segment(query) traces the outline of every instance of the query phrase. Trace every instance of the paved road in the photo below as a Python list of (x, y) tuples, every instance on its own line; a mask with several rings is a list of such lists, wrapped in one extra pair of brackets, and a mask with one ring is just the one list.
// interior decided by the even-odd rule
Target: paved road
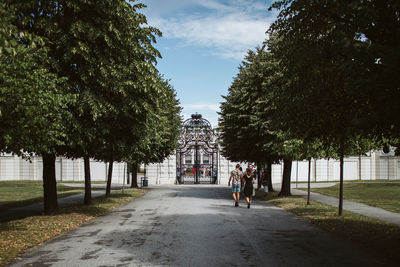
[(380, 266), (381, 264), (372, 254), (364, 251), (356, 245), (331, 235), (311, 225), (304, 220), (266, 203), (255, 201), (250, 209), (246, 208), (243, 201), (240, 207), (234, 208), (229, 188), (221, 186), (178, 186), (155, 187), (146, 195), (114, 210), (109, 214), (99, 217), (80, 227), (27, 252), (23, 257), (10, 265), (15, 266)]

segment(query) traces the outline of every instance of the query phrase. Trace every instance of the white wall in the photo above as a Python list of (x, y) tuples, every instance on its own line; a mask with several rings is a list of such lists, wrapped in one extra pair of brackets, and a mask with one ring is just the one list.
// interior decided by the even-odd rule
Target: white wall
[(236, 169), (236, 165), (239, 164), (243, 167), (241, 168), (244, 169), (248, 166), (247, 165), (246, 163), (235, 162), (231, 162), (221, 155), (219, 155), (218, 177), (218, 184), (228, 184), (229, 179), (230, 177), (230, 173), (234, 170)]
[(90, 161), (91, 179), (93, 181), (106, 181), (107, 179), (107, 167), (106, 163), (102, 162), (94, 161)]
[[(172, 155), (161, 163), (157, 163), (146, 165), (146, 176), (148, 177), (149, 183), (150, 184), (175, 184), (176, 182), (176, 155)], [(140, 177), (138, 177), (138, 183), (140, 183)]]
[(2, 178), (2, 180), (19, 180), (20, 177), (16, 176), (18, 175), (14, 175), (14, 160), (15, 160), (13, 156), (8, 156), (4, 157), (1, 157), (0, 166), (0, 175)]
[[(370, 156), (356, 157), (349, 157), (345, 159), (344, 166), (344, 180), (374, 180), (378, 179), (389, 180), (400, 179), (400, 157), (396, 157), (390, 154), (384, 154), (379, 151), (372, 151)], [(16, 156), (10, 155), (0, 156), (0, 180), (42, 180), (42, 174), (43, 164), (41, 157), (32, 157), (31, 162)], [(176, 184), (176, 156), (172, 155), (160, 163), (146, 165), (147, 175), (150, 184)], [(56, 176), (59, 181), (84, 181), (84, 170), (83, 159), (76, 159), (56, 158)], [(312, 160), (311, 173), (312, 181), (335, 181), (339, 180), (339, 161), (334, 159), (320, 159), (316, 160)], [(230, 172), (235, 169), (236, 162), (231, 162), (220, 155), (218, 170), (219, 168), (218, 183), (223, 184), (227, 184), (229, 179)], [(303, 181), (307, 181), (308, 171), (308, 161), (292, 162), (292, 172), (291, 177), (292, 181)], [(92, 181), (106, 181), (108, 164), (92, 160), (90, 162)], [(123, 184), (124, 176), (126, 182), (126, 163), (114, 163), (113, 168), (113, 183)], [(272, 179), (273, 183), (280, 183), (282, 178), (283, 164), (273, 164), (272, 169)], [(241, 166), (245, 168), (247, 164), (241, 162)], [(139, 174), (138, 179), (139, 184), (142, 175)]]

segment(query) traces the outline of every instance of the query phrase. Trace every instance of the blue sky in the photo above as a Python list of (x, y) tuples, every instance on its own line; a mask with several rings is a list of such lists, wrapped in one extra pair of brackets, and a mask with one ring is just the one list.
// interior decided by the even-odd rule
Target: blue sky
[(182, 114), (185, 119), (195, 112), (200, 113), (214, 125), (217, 126), (219, 106), (223, 100), (221, 95), (226, 95), (229, 87), (237, 73), (239, 66), (247, 51), (261, 45), (266, 36), (265, 32), (270, 24), (275, 18), (277, 14), (266, 11), (272, 1), (250, 0), (139, 0), (148, 7), (140, 11), (147, 16), (149, 26), (155, 26), (163, 32), (163, 37), (159, 38), (156, 45), (163, 58), (158, 61), (158, 68), (171, 83), (174, 87), (183, 108)]

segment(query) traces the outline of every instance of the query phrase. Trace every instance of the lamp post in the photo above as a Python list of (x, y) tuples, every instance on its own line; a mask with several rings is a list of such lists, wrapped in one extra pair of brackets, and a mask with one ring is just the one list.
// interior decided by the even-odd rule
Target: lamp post
[(195, 167), (195, 184), (198, 184), (199, 182), (198, 172), (199, 170), (198, 153), (199, 146), (198, 143), (198, 138), (196, 134), (195, 145), (195, 159), (194, 163)]

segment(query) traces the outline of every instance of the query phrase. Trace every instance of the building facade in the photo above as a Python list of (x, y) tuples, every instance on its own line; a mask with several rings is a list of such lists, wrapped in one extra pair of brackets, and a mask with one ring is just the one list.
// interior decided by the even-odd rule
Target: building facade
[[(344, 180), (400, 180), (400, 157), (394, 155), (394, 150), (388, 153), (380, 151), (372, 151), (366, 156), (347, 157), (344, 161)], [(30, 161), (14, 155), (4, 155), (0, 157), (0, 180), (42, 180), (43, 165), (41, 157), (32, 157)], [(146, 170), (146, 176), (150, 185), (169, 184), (179, 184), (179, 165), (177, 162), (177, 154), (169, 157), (160, 163), (155, 163), (140, 167)], [(83, 159), (70, 159), (59, 157), (56, 160), (56, 177), (59, 182), (72, 181), (84, 181), (84, 164)], [(339, 161), (335, 159), (313, 159), (311, 167), (311, 181), (339, 181)], [(234, 169), (237, 162), (231, 162), (218, 153), (218, 165), (216, 169), (216, 184), (227, 184), (229, 179), (229, 173)], [(102, 162), (90, 160), (91, 176), (93, 181), (106, 181), (107, 177), (108, 164)], [(301, 181), (307, 181), (308, 173), (308, 161), (294, 161), (292, 164), (292, 182)], [(113, 177), (112, 182), (118, 184), (127, 184), (128, 178), (126, 172), (127, 168), (126, 163), (114, 163), (113, 170)], [(274, 164), (272, 167), (272, 177), (273, 183), (280, 183), (282, 178), (283, 168), (283, 164)], [(206, 155), (200, 152), (200, 165), (204, 162), (210, 162)], [(140, 183), (144, 173), (138, 173), (138, 183)], [(206, 172), (200, 172), (199, 175), (206, 175)], [(242, 167), (247, 167), (247, 164), (241, 163)]]

